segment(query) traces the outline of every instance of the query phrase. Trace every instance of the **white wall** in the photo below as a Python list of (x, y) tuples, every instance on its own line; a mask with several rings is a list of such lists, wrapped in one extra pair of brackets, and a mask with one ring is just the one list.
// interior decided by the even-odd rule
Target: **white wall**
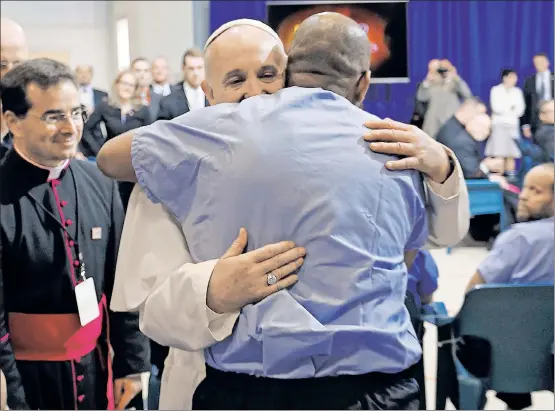
[(117, 56), (115, 27), (117, 19), (126, 17), (129, 21), (129, 31), (131, 59), (141, 56), (151, 59), (163, 54), (169, 59), (173, 81), (181, 80), (181, 59), (185, 50), (193, 46), (202, 47), (208, 36), (209, 14), (209, 1), (162, 1), (158, 0), (142, 1), (24, 1), (2, 0), (0, 4), (1, 16), (16, 20), (26, 32), (31, 53), (67, 54), (70, 66), (74, 67), (79, 64), (92, 64), (95, 69), (93, 84), (108, 91), (117, 72)]
[(70, 57), (68, 62), (72, 68), (79, 64), (92, 64), (95, 70), (93, 82), (95, 86), (105, 89), (109, 88), (113, 77), (112, 62), (116, 58), (107, 46), (110, 42), (110, 26), (109, 2), (105, 1), (13, 1), (1, 0), (0, 5), (1, 15), (16, 21), (22, 26), (26, 33), (31, 53), (39, 53), (66, 54)]
[(139, 56), (151, 59), (161, 55), (167, 57), (170, 65), (173, 81), (181, 80), (181, 61), (184, 51), (188, 48), (195, 46), (195, 35), (194, 24), (193, 1), (111, 1), (111, 25), (115, 28), (116, 21), (121, 18), (127, 18), (129, 22), (129, 32), (131, 60)]

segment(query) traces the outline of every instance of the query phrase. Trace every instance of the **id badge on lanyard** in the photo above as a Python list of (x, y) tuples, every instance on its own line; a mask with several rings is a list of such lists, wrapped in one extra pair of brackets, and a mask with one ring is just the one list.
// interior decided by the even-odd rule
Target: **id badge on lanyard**
[(100, 311), (97, 298), (95, 286), (93, 278), (86, 278), (85, 264), (82, 261), (82, 254), (78, 254), (81, 261), (80, 272), (80, 276), (83, 281), (75, 286), (75, 294), (81, 326), (84, 326), (97, 319), (100, 315)]

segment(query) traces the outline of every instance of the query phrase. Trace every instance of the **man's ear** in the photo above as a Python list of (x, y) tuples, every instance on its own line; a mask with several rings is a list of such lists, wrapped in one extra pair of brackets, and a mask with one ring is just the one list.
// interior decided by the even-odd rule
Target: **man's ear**
[(216, 104), (216, 103), (214, 99), (214, 94), (212, 89), (208, 84), (206, 80), (201, 81), (201, 87), (211, 107), (212, 106)]
[(357, 103), (361, 106), (363, 101), (364, 101), (366, 95), (369, 88), (371, 76), (371, 71), (367, 70), (360, 78), (357, 84)]
[(7, 126), (11, 133), (15, 136), (17, 136), (21, 134), (20, 130), (21, 124), (21, 118), (17, 116), (12, 112), (10, 111), (5, 111), (2, 116), (2, 120)]

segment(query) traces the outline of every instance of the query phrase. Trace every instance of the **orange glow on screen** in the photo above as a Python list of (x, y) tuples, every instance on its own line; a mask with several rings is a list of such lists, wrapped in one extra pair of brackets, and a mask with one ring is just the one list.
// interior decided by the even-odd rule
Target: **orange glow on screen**
[(277, 31), (285, 46), (286, 50), (289, 48), (295, 33), (302, 21), (314, 14), (322, 12), (335, 12), (340, 13), (355, 20), (364, 30), (368, 34), (368, 38), (371, 44), (371, 69), (375, 70), (381, 66), (390, 56), (390, 49), (385, 31), (388, 22), (372, 11), (357, 6), (319, 5), (315, 5), (310, 8), (298, 11), (286, 17), (280, 24)]

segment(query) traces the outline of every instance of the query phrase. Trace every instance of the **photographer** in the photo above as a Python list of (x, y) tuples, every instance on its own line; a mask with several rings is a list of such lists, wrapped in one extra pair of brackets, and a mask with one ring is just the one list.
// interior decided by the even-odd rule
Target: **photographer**
[(436, 135), (441, 126), (454, 114), (463, 101), (473, 96), (466, 82), (459, 77), (455, 68), (447, 59), (441, 60), (434, 59), (430, 61), (428, 68), (428, 73), (426, 79), (422, 82), (417, 91), (416, 100), (422, 103), (427, 103), (428, 107), (427, 111), (425, 115), (422, 129), (429, 135), (435, 138)]

